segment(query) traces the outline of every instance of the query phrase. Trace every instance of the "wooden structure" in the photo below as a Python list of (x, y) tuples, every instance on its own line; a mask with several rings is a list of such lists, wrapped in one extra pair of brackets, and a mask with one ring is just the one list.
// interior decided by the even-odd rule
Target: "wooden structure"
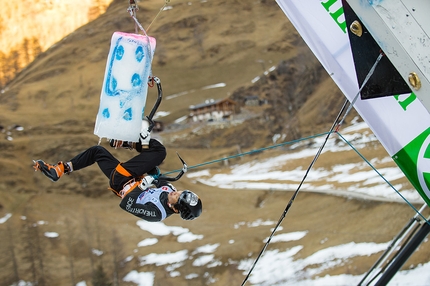
[(220, 121), (226, 119), (231, 119), (232, 116), (240, 112), (240, 108), (238, 104), (234, 101), (228, 98), (227, 99), (217, 100), (208, 100), (204, 103), (194, 106), (190, 106), (189, 110), (190, 110), (189, 118), (192, 122), (213, 121)]
[(262, 105), (263, 101), (256, 95), (248, 95), (250, 96), (246, 96), (244, 101), (246, 106), (258, 106)]

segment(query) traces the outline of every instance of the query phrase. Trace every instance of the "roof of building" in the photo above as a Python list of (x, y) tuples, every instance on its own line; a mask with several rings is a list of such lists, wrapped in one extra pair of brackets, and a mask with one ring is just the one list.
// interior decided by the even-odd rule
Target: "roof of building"
[(234, 101), (228, 98), (224, 99), (217, 100), (209, 99), (211, 100), (206, 100), (205, 103), (200, 104), (196, 105), (192, 105), (188, 107), (190, 108), (188, 109), (193, 110), (199, 109), (205, 107), (216, 105), (222, 102), (227, 101), (231, 102), (235, 104), (237, 104)]

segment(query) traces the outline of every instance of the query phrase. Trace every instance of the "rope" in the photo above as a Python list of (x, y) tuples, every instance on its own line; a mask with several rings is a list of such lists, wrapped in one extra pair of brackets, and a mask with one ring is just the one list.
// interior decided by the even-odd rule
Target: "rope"
[[(138, 28), (139, 26), (139, 28), (147, 38), (148, 36), (145, 30), (138, 20), (137, 19), (135, 15), (135, 13), (136, 9), (128, 7), (130, 8), (126, 9), (129, 11), (130, 15), (135, 22), (135, 26), (136, 24)], [(137, 34), (137, 29), (136, 32)]]
[[(136, 0), (130, 0), (129, 2), (129, 6), (127, 9), (130, 15), (130, 17), (134, 20), (135, 24), (135, 33), (138, 34), (138, 27), (142, 32), (143, 34), (146, 38), (148, 42), (148, 50), (149, 56), (152, 63), (153, 57), (153, 56), (151, 44), (149, 37), (147, 33), (136, 17), (136, 13), (139, 9), (135, 1)], [(165, 0), (165, 3), (156, 16), (153, 20), (148, 28), (149, 30), (149, 28), (161, 12), (170, 1), (171, 0)], [(152, 70), (151, 68), (150, 75), (150, 79), (152, 75)]]
[[(430, 224), (430, 222), (399, 192), (362, 154), (346, 139), (337, 131), (333, 131), (335, 124), (334, 123), (330, 131), (286, 142), (241, 153), (235, 155), (229, 156), (188, 167), (188, 169), (195, 169), (207, 165), (243, 156), (261, 152), (263, 151), (297, 143), (303, 141), (326, 135), (326, 139), (320, 147), (312, 162), (311, 163), (298, 187), (294, 193), (279, 220), (258, 256), (253, 265), (242, 284), (242, 286), (246, 283), (250, 276), (258, 261), (268, 246), (274, 234), (288, 212), (298, 194), (300, 189), (306, 178), (309, 172), (321, 153), (329, 137), (334, 132), (357, 153), (379, 176), (415, 211), (426, 223)], [(345, 102), (337, 118), (338, 119), (346, 106), (347, 102)], [(164, 174), (169, 174), (181, 171), (179, 170), (173, 170)]]
[[(348, 100), (345, 101), (329, 132), (305, 138), (303, 140), (319, 136), (326, 135), (326, 137), (307, 169), (302, 179), (283, 212), (273, 230), (253, 264), (241, 285), (244, 286), (248, 280), (253, 270), (267, 248), (272, 238), (287, 214), (292, 205), (309, 173), (322, 152), (331, 134), (335, 132), (375, 170), (399, 195), (423, 218), (423, 220), (429, 223), (414, 206), (395, 189), (377, 170), (373, 167), (371, 163), (360, 154), (357, 149), (352, 146), (338, 131), (341, 126), (357, 100), (362, 90), (374, 72), (377, 66), (384, 54), (381, 52), (366, 77), (361, 87), (347, 109), (346, 108)], [(288, 144), (292, 142), (286, 142), (281, 144), (255, 150), (245, 153), (239, 154), (221, 159), (208, 162), (190, 167), (190, 169), (220, 161), (245, 155), (268, 149), (274, 148)], [(300, 140), (296, 140), (297, 143)]]
[[(290, 145), (303, 141), (318, 137), (328, 134), (328, 132), (318, 134), (286, 142), (270, 146), (252, 150), (247, 152), (237, 154), (206, 162), (192, 166), (189, 166), (188, 169), (194, 169), (207, 165), (232, 159), (261, 152), (265, 150), (273, 149), (287, 145)], [(168, 175), (172, 173), (176, 173), (181, 171), (181, 169), (177, 170), (175, 170), (164, 173), (164, 175)]]
[(338, 132), (336, 132), (338, 136), (354, 150), (370, 167), (387, 183), (403, 200), (420, 216), (423, 220), (424, 221), (430, 225), (430, 223), (420, 212), (420, 211), (415, 208), (395, 187), (378, 171), (362, 154), (345, 138)]
[[(321, 145), (306, 171), (296, 190), (293, 194), (272, 232), (253, 264), (241, 285), (244, 286), (248, 280), (253, 270), (265, 251), (278, 228), (286, 216), (309, 173), (322, 152), (331, 134), (336, 133), (376, 172), (390, 187), (394, 189), (397, 193), (424, 221), (430, 225), (430, 222), (387, 180), (385, 178), (382, 174), (378, 172), (374, 166), (349, 142), (338, 132), (340, 127), (356, 102), (362, 90), (374, 72), (376, 67), (380, 61), (384, 54), (381, 52), (366, 77), (361, 87), (346, 110), (348, 100), (345, 101), (330, 130), (330, 131), (312, 136), (307, 137), (267, 147), (254, 150), (247, 152), (226, 157), (192, 166), (188, 167), (191, 169), (218, 162), (234, 158), (259, 152), (265, 150), (275, 148), (321, 136), (326, 135), (324, 142)], [(168, 174), (180, 171), (178, 170), (165, 173)]]
[[(135, 1), (136, 0), (129, 0), (129, 8), (128, 6), (127, 10), (129, 13), (131, 18), (134, 20), (135, 24), (135, 33), (138, 34), (138, 30), (140, 29), (145, 37), (147, 38), (148, 44), (149, 57), (151, 58), (151, 63), (153, 58), (152, 49), (150, 42), (149, 36), (148, 36), (147, 32), (156, 19), (164, 9), (169, 2), (170, 4), (170, 0), (165, 0), (165, 2), (163, 6), (159, 11), (148, 27), (146, 31), (138, 20), (136, 16), (136, 11), (140, 10), (139, 9)], [(152, 69), (150, 73), (152, 76)]]
[[(188, 166), (188, 170), (192, 169), (196, 169), (200, 167), (212, 164), (230, 160), (236, 158), (254, 154), (259, 153), (263, 151), (277, 148), (298, 143), (304, 141), (331, 134), (330, 132), (325, 132), (323, 133), (317, 134), (306, 137), (269, 146), (252, 150), (250, 151), (237, 154), (209, 161), (191, 166)], [(357, 153), (377, 174), (406, 202), (416, 213), (419, 216), (427, 223), (430, 223), (421, 213), (421, 211), (417, 210), (389, 181), (361, 154), (352, 144), (337, 131), (333, 131), (332, 133), (335, 133)], [(162, 174), (164, 175), (168, 175), (173, 173), (177, 173), (181, 171), (181, 169), (176, 169)]]
[(361, 86), (359, 90), (353, 99), (353, 101), (352, 101), (344, 115), (340, 121), (339, 125), (337, 129), (338, 130), (339, 128), (343, 123), (346, 117), (349, 113), (360, 95), (362, 90), (367, 83), (370, 78), (373, 74), (377, 66), (381, 59), (384, 55), (381, 51), (374, 64), (367, 75)]
[[(427, 223), (430, 224), (430, 222), (389, 182), (352, 144), (337, 131), (330, 131), (328, 132), (322, 133), (290, 141), (285, 142), (278, 144), (266, 147), (260, 148), (230, 156), (225, 157), (218, 159), (194, 165), (195, 166), (189, 166), (188, 169), (195, 169), (203, 166), (236, 158), (261, 152), (265, 150), (273, 149), (287, 145), (291, 145), (299, 142), (327, 135), (327, 136), (323, 144), (318, 151), (317, 154), (311, 164), (308, 168), (305, 175), (302, 180), (299, 186), (293, 195), (290, 201), (284, 211), (266, 243), (255, 261), (251, 269), (242, 284), (244, 286), (259, 259), (264, 252), (271, 240), (274, 234), (279, 226), (282, 222), (298, 193), (305, 179), (311, 168), (320, 154), (329, 137), (334, 132), (357, 153), (379, 176), (409, 205), (416, 213), (419, 216)], [(165, 173), (165, 175), (182, 171), (180, 170), (176, 170)], [(340, 113), (344, 110), (347, 104), (347, 100), (343, 106)], [(333, 124), (331, 130), (333, 130), (335, 124)]]
[(299, 192), (308, 174), (313, 166), (320, 155), (327, 142), (329, 137), (333, 132), (338, 121), (341, 115), (345, 110), (348, 101), (345, 101), (330, 130), (327, 134), (325, 139), (306, 171), (300, 183), (296, 190), (293, 194), (289, 202), (284, 210), (272, 232), (253, 264), (247, 275), (241, 285), (245, 285), (257, 263), (267, 248), (272, 238), (280, 225), (286, 216), (293, 203)]
[(154, 18), (150, 24), (147, 29), (148, 32), (151, 26), (154, 22), (164, 9), (169, 2), (170, 4), (170, 0), (165, 0), (165, 3)]
[(136, 19), (136, 11), (140, 10), (139, 9), (137, 5), (134, 0), (130, 0), (129, 3), (129, 8), (127, 9), (132, 17), (135, 19), (135, 32), (137, 35), (138, 31), (138, 23)]

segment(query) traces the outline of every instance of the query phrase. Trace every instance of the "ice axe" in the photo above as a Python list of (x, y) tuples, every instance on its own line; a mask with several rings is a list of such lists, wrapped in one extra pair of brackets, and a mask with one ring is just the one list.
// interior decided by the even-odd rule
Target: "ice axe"
[(158, 178), (154, 178), (157, 180), (163, 180), (168, 181), (170, 182), (179, 180), (187, 171), (188, 167), (186, 163), (180, 156), (178, 153), (176, 153), (182, 163), (183, 166), (181, 170), (177, 176), (175, 177), (170, 177), (166, 175), (159, 175)]
[[(148, 84), (149, 86), (153, 86), (154, 81), (155, 82), (157, 86), (158, 96), (156, 101), (149, 115), (145, 117), (148, 119), (149, 123), (148, 132), (151, 132), (155, 125), (153, 118), (162, 100), (163, 93), (162, 92), (161, 80), (157, 77), (155, 76), (150, 78)], [(152, 85), (150, 84), (151, 82), (152, 84)]]

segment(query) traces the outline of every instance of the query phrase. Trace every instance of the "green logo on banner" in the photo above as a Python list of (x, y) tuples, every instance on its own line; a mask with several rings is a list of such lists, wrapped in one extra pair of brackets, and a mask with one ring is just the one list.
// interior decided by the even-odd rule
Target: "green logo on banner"
[(393, 159), (420, 194), (428, 205), (430, 206), (430, 128), (426, 130), (393, 156)]
[(344, 12), (343, 7), (340, 1), (338, 0), (329, 0), (327, 1), (322, 1), (321, 3), (322, 5), (336, 23), (341, 29), (345, 34), (347, 29), (345, 18), (344, 20)]

